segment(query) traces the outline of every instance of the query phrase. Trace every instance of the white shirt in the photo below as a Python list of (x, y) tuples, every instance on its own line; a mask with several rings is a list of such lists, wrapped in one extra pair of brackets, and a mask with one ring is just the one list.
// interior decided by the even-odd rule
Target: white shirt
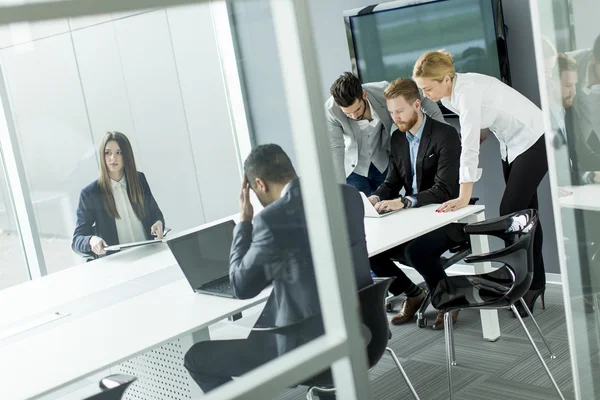
[(459, 183), (476, 182), (481, 176), (481, 171), (478, 167), (480, 140), (480, 130), (487, 128), (494, 133), (500, 143), (501, 158), (511, 163), (521, 154), (531, 147), (544, 133), (543, 115), (541, 110), (529, 100), (514, 89), (495, 78), (477, 73), (457, 73), (453, 81), (452, 95), (441, 100), (444, 106), (459, 115), (461, 131), (461, 140), (462, 148), (460, 160)]
[(142, 223), (138, 218), (133, 209), (127, 193), (127, 183), (124, 175), (120, 181), (111, 180), (112, 189), (117, 211), (120, 217), (119, 219), (115, 219), (117, 233), (120, 244), (147, 240)]
[(388, 160), (389, 158), (386, 153), (384, 157), (376, 157), (378, 152), (387, 152), (380, 147), (383, 127), (381, 120), (373, 108), (368, 98), (366, 101), (370, 109), (372, 122), (365, 119), (356, 121), (361, 131), (361, 138), (358, 138), (358, 162), (353, 172), (364, 177), (368, 177), (369, 173), (369, 169), (372, 162), (380, 172), (384, 172), (388, 165), (386, 162), (379, 162), (376, 160)]

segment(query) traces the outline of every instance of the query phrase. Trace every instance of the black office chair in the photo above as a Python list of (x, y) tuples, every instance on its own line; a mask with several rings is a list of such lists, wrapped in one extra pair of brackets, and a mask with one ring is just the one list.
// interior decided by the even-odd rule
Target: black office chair
[[(366, 344), (369, 369), (376, 365), (386, 351), (390, 354), (393, 360), (406, 382), (415, 399), (420, 399), (393, 350), (387, 346), (391, 334), (385, 310), (385, 299), (389, 286), (394, 278), (383, 278), (359, 291), (359, 300)], [(315, 332), (322, 331), (322, 315), (317, 315), (284, 327), (268, 328), (254, 328), (253, 331), (268, 332), (280, 335), (293, 335), (299, 332), (305, 333), (307, 329)], [(323, 393), (335, 393), (333, 379), (330, 369), (300, 384), (309, 387), (306, 399), (311, 400), (314, 394)]]
[(120, 400), (127, 389), (137, 378), (133, 376), (122, 374), (114, 374), (104, 378), (100, 381), (99, 385), (102, 390), (102, 392), (87, 398), (83, 400)]
[(565, 400), (521, 316), (515, 304), (519, 301), (535, 325), (550, 353), (552, 359), (556, 358), (533, 316), (522, 298), (529, 288), (532, 281), (533, 271), (533, 239), (538, 220), (537, 211), (530, 209), (482, 222), (470, 224), (465, 227), (465, 232), (469, 234), (490, 235), (503, 239), (507, 246), (499, 250), (485, 254), (465, 258), (466, 263), (493, 262), (501, 263), (504, 265), (490, 273), (449, 277), (439, 283), (432, 293), (432, 303), (435, 308), (444, 312), (447, 364), (450, 398), (453, 399), (452, 366), (456, 366), (451, 312), (468, 308), (475, 309), (503, 309), (510, 308), (518, 319), (560, 398)]
[[(450, 257), (441, 256), (440, 260), (444, 270), (455, 264), (471, 254), (472, 250), (468, 235), (465, 241), (458, 243), (448, 250)], [(419, 286), (426, 291), (426, 296), (417, 313), (417, 326), (424, 329), (427, 325), (427, 319), (425, 316), (425, 312), (429, 307), (431, 303), (431, 294), (424, 281), (418, 284)], [(387, 312), (393, 312), (393, 303), (403, 296), (397, 296), (389, 295), (386, 299)], [(469, 205), (474, 205), (479, 199), (478, 197), (474, 197), (469, 200)], [(407, 264), (406, 260), (396, 259), (395, 261), (405, 265)], [(468, 224), (460, 223), (455, 224), (465, 226)]]

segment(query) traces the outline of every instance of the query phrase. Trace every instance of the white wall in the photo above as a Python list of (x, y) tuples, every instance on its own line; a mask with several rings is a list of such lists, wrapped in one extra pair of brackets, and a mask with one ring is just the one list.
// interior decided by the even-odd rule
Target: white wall
[[(146, 174), (154, 195), (164, 214), (168, 226), (176, 231), (189, 228), (236, 212), (240, 177), (226, 94), (209, 5), (201, 5), (124, 14), (107, 15), (0, 29), (0, 60), (4, 73), (29, 183), (34, 198), (44, 198), (36, 213), (41, 234), (71, 238), (79, 191), (98, 177), (97, 144), (106, 131), (117, 130), (126, 134), (132, 142), (138, 169)], [(49, 194), (61, 199), (52, 201), (60, 205), (49, 204)]]

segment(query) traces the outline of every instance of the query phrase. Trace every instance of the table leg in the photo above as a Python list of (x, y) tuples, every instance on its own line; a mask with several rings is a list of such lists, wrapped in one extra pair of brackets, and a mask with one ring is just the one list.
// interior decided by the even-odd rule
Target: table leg
[[(497, 310), (480, 310), (483, 338), (489, 341), (496, 341), (500, 336), (500, 329)], [(487, 236), (483, 235), (471, 235), (471, 246), (473, 254), (481, 254), (489, 252), (489, 245)], [(480, 274), (492, 271), (491, 263), (487, 262), (474, 264), (474, 270), (476, 274)], [(466, 223), (479, 222), (485, 220), (485, 212), (481, 212), (477, 214), (469, 216), (461, 221)]]

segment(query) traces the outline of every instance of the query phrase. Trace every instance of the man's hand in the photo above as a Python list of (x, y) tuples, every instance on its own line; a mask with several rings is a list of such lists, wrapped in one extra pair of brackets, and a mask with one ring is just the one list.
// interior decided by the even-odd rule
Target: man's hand
[(155, 238), (159, 240), (163, 239), (163, 226), (162, 221), (158, 220), (152, 225), (151, 230), (151, 235), (157, 237)]
[(378, 197), (373, 195), (368, 198), (372, 205), (374, 206), (380, 201)]
[(95, 254), (100, 255), (106, 254), (106, 252), (105, 247), (109, 247), (108, 246), (105, 241), (101, 238), (97, 236), (92, 236), (89, 241), (89, 242), (91, 249)]
[(404, 206), (401, 200), (401, 198), (397, 198), (399, 199), (381, 201), (375, 204), (375, 208), (378, 213), (384, 213), (402, 209), (404, 208)]
[(244, 221), (248, 222), (252, 221), (254, 212), (253, 207), (250, 201), (250, 194), (249, 196), (250, 188), (250, 184), (245, 176), (243, 183), (240, 195), (240, 221)]

